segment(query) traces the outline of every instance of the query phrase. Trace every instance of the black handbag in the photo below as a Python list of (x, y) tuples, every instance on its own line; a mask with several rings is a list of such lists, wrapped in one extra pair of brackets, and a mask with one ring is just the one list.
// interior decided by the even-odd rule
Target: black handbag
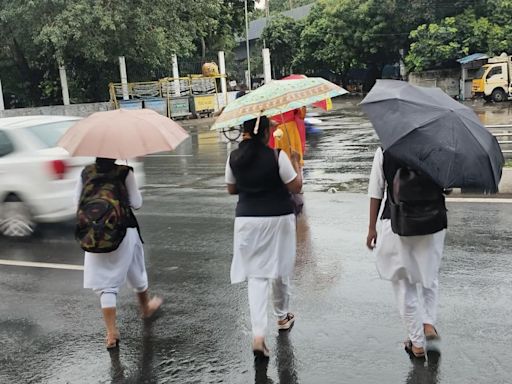
[(414, 236), (432, 234), (441, 230), (447, 228), (447, 217), (444, 197), (442, 188), (429, 178), (416, 171), (409, 168), (399, 168), (396, 173), (393, 180), (392, 193), (389, 197), (390, 206), (391, 224), (393, 232), (401, 236)]

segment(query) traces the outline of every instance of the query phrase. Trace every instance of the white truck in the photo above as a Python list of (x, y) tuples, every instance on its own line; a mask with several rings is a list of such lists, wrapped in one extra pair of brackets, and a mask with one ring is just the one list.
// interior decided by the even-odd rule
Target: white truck
[(512, 98), (512, 57), (507, 55), (505, 52), (500, 55), (489, 59), (487, 64), (481, 67), (472, 81), (472, 94), (477, 97), (482, 97), (486, 100), (492, 100), (496, 102), (501, 102)]

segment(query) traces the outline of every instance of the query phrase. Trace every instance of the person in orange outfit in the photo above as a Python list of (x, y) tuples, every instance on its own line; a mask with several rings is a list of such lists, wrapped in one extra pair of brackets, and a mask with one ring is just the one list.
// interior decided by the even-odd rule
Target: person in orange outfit
[[(300, 157), (300, 164), (302, 168), (304, 165), (304, 161), (303, 156), (305, 152), (306, 143), (304, 118), (306, 113), (306, 108), (302, 107), (279, 115), (273, 116), (271, 120), (277, 124), (274, 128), (269, 140), (269, 145), (271, 148), (280, 149), (286, 152), (288, 156), (291, 156), (292, 152), (297, 152)], [(279, 134), (275, 134), (276, 130)]]

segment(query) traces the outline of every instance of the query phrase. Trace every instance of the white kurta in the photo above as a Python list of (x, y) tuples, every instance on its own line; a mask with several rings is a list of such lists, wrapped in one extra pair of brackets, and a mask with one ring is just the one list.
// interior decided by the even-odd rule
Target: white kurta
[[(288, 278), (292, 276), (295, 263), (296, 249), (296, 219), (294, 213), (289, 215), (260, 217), (236, 217), (234, 228), (234, 247), (231, 268), (231, 284), (242, 282), (249, 278), (267, 278), (271, 279), (282, 278)], [(297, 175), (288, 157), (284, 151), (280, 151), (278, 164), (280, 176), (283, 183), (287, 184), (295, 179)], [(225, 179), (227, 184), (236, 184), (236, 180), (227, 159)]]
[(128, 280), (131, 287), (136, 288), (147, 287), (147, 275), (145, 267), (143, 247), (138, 232), (136, 228), (128, 228), (125, 236), (119, 247), (115, 251), (108, 253), (100, 254), (85, 252), (84, 261), (84, 288), (90, 288), (95, 290), (109, 288), (119, 288)]
[[(382, 279), (395, 281), (407, 278), (412, 283), (420, 283), (427, 288), (431, 288), (437, 278), (443, 253), (444, 241), (446, 229), (430, 235), (416, 236), (400, 236), (394, 233), (391, 228), (391, 222), (388, 218), (380, 221), (376, 246), (376, 264), (379, 274)], [(370, 178), (368, 195), (372, 198), (379, 199), (384, 199), (385, 195), (386, 185), (383, 169), (383, 152), (379, 146), (375, 154)]]
[[(84, 259), (84, 288), (89, 288), (97, 290), (108, 288), (118, 288), (128, 280), (129, 284), (134, 288), (138, 288), (147, 286), (147, 275), (145, 267), (143, 246), (136, 228), (128, 228), (125, 236), (118, 249), (112, 252), (100, 254), (85, 252)], [(128, 193), (131, 207), (138, 210), (142, 205), (142, 196), (136, 184), (136, 180), (132, 171), (130, 171), (127, 176), (125, 183)], [(75, 196), (75, 202), (78, 203), (82, 189), (82, 182), (80, 178), (77, 184)]]

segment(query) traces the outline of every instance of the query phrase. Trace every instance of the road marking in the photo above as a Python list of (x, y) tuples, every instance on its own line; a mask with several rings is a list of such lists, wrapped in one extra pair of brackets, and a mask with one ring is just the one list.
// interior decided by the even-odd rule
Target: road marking
[(10, 260), (0, 259), (0, 265), (17, 266), (25, 267), (46, 268), (53, 269), (76, 270), (82, 271), (85, 268), (81, 265), (65, 264), (52, 263), (38, 262), (33, 262), (14, 260)]
[(163, 154), (161, 155), (148, 155), (144, 157), (148, 157), (151, 158), (168, 157), (193, 157), (193, 155), (189, 154), (185, 155), (173, 154)]
[(451, 202), (460, 203), (460, 202), (467, 203), (512, 203), (512, 199), (508, 198), (447, 198), (446, 200), (447, 202)]

